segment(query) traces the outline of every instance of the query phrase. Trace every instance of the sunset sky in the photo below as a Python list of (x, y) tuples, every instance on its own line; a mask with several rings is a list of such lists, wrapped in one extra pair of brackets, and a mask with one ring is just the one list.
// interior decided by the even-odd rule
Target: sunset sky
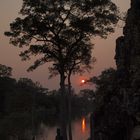
[[(21, 59), (18, 54), (21, 50), (18, 48), (9, 44), (9, 38), (5, 36), (4, 37), (4, 32), (9, 30), (9, 25), (17, 16), (21, 16), (17, 14), (21, 8), (22, 2), (22, 0), (0, 0), (0, 20), (1, 18), (0, 27), (0, 64), (8, 65), (9, 66), (13, 68), (13, 77), (17, 78), (17, 79), (21, 77), (26, 77), (30, 78), (34, 81), (38, 81), (44, 86), (50, 89), (55, 89), (59, 87), (59, 82), (58, 77), (56, 77), (52, 79), (48, 79), (49, 74), (48, 71), (47, 66), (48, 64), (41, 66), (33, 72), (28, 73), (26, 71), (28, 67), (34, 61), (30, 61), (22, 62)], [(115, 67), (114, 54), (115, 56), (115, 41), (121, 34), (122, 36), (122, 27), (125, 24), (121, 23), (116, 28), (115, 33), (109, 35), (107, 39), (105, 40), (100, 38), (96, 38), (92, 40), (95, 45), (94, 47), (93, 54), (96, 57), (97, 61), (94, 66), (94, 69), (90, 72), (92, 73), (86, 73), (81, 76), (75, 75), (72, 79), (72, 83), (74, 88), (78, 90), (88, 87), (84, 86), (80, 86), (80, 83), (81, 79), (88, 79), (89, 77), (99, 75), (101, 72), (103, 70), (110, 67)], [(121, 12), (126, 12), (130, 5), (130, 0), (112, 0), (119, 8)]]

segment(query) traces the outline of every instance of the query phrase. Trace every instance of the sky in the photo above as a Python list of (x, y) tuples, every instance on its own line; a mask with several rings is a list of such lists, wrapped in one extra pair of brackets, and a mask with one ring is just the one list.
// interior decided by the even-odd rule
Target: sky
[[(34, 81), (38, 81), (39, 82), (45, 87), (49, 88), (50, 90), (59, 88), (59, 77), (55, 77), (51, 79), (48, 79), (49, 76), (48, 67), (49, 64), (44, 64), (46, 65), (41, 66), (34, 71), (32, 72), (28, 72), (26, 71), (29, 66), (33, 63), (33, 61), (29, 61), (23, 62), (19, 56), (19, 52), (23, 50), (10, 44), (9, 43), (9, 38), (5, 36), (4, 37), (4, 32), (9, 30), (9, 25), (16, 17), (21, 16), (17, 13), (20, 11), (22, 4), (22, 0), (0, 0), (0, 52), (0, 64), (3, 64), (9, 66), (13, 68), (13, 77), (17, 79), (24, 77), (30, 78)], [(117, 38), (122, 35), (122, 31), (123, 29), (124, 23), (119, 23), (119, 24), (116, 28), (114, 33), (110, 34), (107, 39), (102, 39), (98, 37), (94, 39), (92, 39), (92, 41), (95, 45), (94, 46), (93, 54), (96, 58), (97, 61), (94, 65), (94, 69), (92, 69), (90, 73), (84, 73), (82, 76), (76, 75), (72, 77), (72, 84), (73, 88), (79, 91), (85, 88), (93, 88), (92, 86), (82, 85), (81, 87), (80, 81), (83, 79), (87, 79), (90, 77), (99, 75), (103, 70), (111, 67), (115, 68), (116, 67), (114, 58), (115, 52), (115, 43)], [(127, 10), (130, 6), (130, 0), (112, 0), (119, 8), (121, 12), (126, 12)]]

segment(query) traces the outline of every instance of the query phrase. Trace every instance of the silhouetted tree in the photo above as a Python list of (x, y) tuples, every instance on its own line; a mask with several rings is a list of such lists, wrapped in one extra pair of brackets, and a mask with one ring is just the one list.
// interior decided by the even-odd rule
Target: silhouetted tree
[[(25, 78), (20, 78), (17, 82), (15, 79), (8, 77), (0, 77), (0, 137), (4, 140), (6, 140), (10, 138), (8, 137), (13, 137), (13, 139), (19, 138), (24, 138), (24, 139), (28, 138), (32, 136), (32, 129), (34, 129), (34, 135), (37, 133), (41, 123), (43, 123), (46, 125), (54, 125), (58, 124), (59, 111), (59, 105), (61, 101), (61, 96), (58, 91), (54, 90), (55, 91), (48, 91), (48, 89), (42, 87), (39, 83), (35, 82), (34, 83), (31, 79)], [(71, 98), (72, 104), (72, 119), (81, 117), (89, 112), (89, 108), (90, 102), (88, 102), (87, 98), (83, 97), (76, 96), (73, 91), (73, 95)], [(30, 132), (29, 135), (27, 135), (28, 130)]]
[(93, 101), (95, 98), (95, 94), (94, 90), (90, 89), (83, 89), (82, 91), (81, 89), (79, 95), (82, 97), (87, 98), (89, 100)]
[(12, 68), (8, 66), (0, 64), (0, 77), (10, 77), (12, 74)]
[(12, 91), (14, 89), (16, 81), (13, 79), (9, 77), (12, 75), (12, 69), (11, 67), (0, 64), (0, 118), (4, 116), (5, 108), (5, 94), (8, 92)]
[(102, 139), (107, 139), (104, 137), (108, 137), (108, 139), (112, 139), (115, 140), (120, 139), (118, 140), (123, 140), (127, 139), (128, 131), (133, 125), (132, 121), (132, 117), (128, 112), (128, 111), (125, 106), (124, 97), (122, 93), (120, 91), (120, 82), (118, 78), (118, 74), (116, 70), (112, 68), (111, 68), (104, 70), (98, 77), (94, 77), (89, 80), (94, 83), (96, 86), (95, 98), (94, 107), (94, 122), (95, 138), (93, 139), (98, 139), (98, 135), (102, 135)]
[[(102, 37), (106, 37), (108, 33), (112, 32), (114, 31), (113, 26), (117, 23), (118, 19), (118, 13), (116, 5), (109, 0), (85, 0), (87, 1), (79, 0), (80, 1), (72, 0), (69, 1), (65, 0), (23, 0), (23, 4), (22, 8), (20, 12), (23, 16), (20, 18), (18, 17), (14, 22), (10, 24), (11, 30), (10, 32), (6, 32), (5, 35), (10, 36), (10, 43), (17, 46), (21, 47), (25, 46), (29, 46), (25, 51), (20, 54), (23, 60), (27, 60), (33, 55), (41, 54), (42, 58), (37, 59), (34, 64), (34, 65), (29, 68), (29, 70), (32, 70), (43, 64), (47, 62), (53, 62), (52, 68), (56, 68), (60, 76), (60, 83), (62, 98), (62, 112), (61, 117), (66, 115), (65, 102), (66, 95), (65, 92), (65, 81), (67, 69), (67, 64), (71, 64), (71, 60), (74, 55), (82, 48), (86, 51), (91, 48), (90, 39), (92, 35), (97, 36), (98, 35)], [(66, 120), (62, 119), (62, 130), (64, 139), (67, 140), (66, 131)]]
[(8, 77), (0, 77), (0, 128), (0, 137), (3, 136), (3, 140), (9, 139), (9, 136), (18, 137), (24, 137), (24, 134), (28, 131), (32, 131), (33, 128), (35, 132), (36, 132), (42, 121), (46, 124), (49, 122), (46, 121), (49, 121), (48, 117), (49, 111), (47, 111), (46, 107), (51, 109), (52, 111), (52, 109), (54, 105), (48, 103), (50, 102), (54, 100), (50, 99), (49, 98), (50, 101), (48, 102), (47, 89), (45, 88), (43, 89), (38, 83), (34, 83), (31, 79), (24, 78), (20, 78), (17, 82), (15, 79)]
[(96, 110), (100, 109), (103, 105), (104, 106), (110, 102), (112, 97), (117, 97), (118, 94), (117, 94), (119, 90), (118, 87), (119, 87), (118, 84), (116, 70), (112, 68), (108, 68), (110, 69), (107, 69), (103, 71), (102, 72), (99, 76), (95, 76), (90, 78), (88, 81), (94, 84), (96, 89), (95, 94), (95, 107), (97, 107)]
[[(82, 74), (87, 71), (89, 71), (92, 67), (93, 63), (95, 62), (95, 58), (91, 56), (92, 52), (91, 54), (91, 47), (86, 45), (87, 46), (82, 46), (78, 48), (78, 45), (77, 47), (77, 51), (72, 53), (71, 56), (70, 60), (67, 63), (65, 67), (67, 80), (67, 85), (68, 83), (67, 90), (68, 95), (67, 93), (68, 109), (68, 127), (69, 135), (69, 139), (72, 140), (71, 122), (71, 97), (72, 91), (71, 78), (72, 74)], [(54, 68), (50, 68), (51, 73), (51, 77), (52, 76), (59, 74), (57, 71), (57, 67), (52, 67)]]

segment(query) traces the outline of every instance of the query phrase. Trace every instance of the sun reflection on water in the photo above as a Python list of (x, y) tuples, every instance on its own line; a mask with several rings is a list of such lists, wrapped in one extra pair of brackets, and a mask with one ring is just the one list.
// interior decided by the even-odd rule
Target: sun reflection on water
[(86, 129), (86, 122), (85, 118), (82, 118), (82, 133), (85, 133)]

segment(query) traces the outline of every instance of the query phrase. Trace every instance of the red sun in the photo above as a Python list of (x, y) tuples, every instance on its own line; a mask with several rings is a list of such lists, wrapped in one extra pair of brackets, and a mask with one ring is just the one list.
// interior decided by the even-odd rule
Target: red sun
[(85, 83), (85, 82), (84, 78), (82, 81), (81, 79), (81, 83)]

